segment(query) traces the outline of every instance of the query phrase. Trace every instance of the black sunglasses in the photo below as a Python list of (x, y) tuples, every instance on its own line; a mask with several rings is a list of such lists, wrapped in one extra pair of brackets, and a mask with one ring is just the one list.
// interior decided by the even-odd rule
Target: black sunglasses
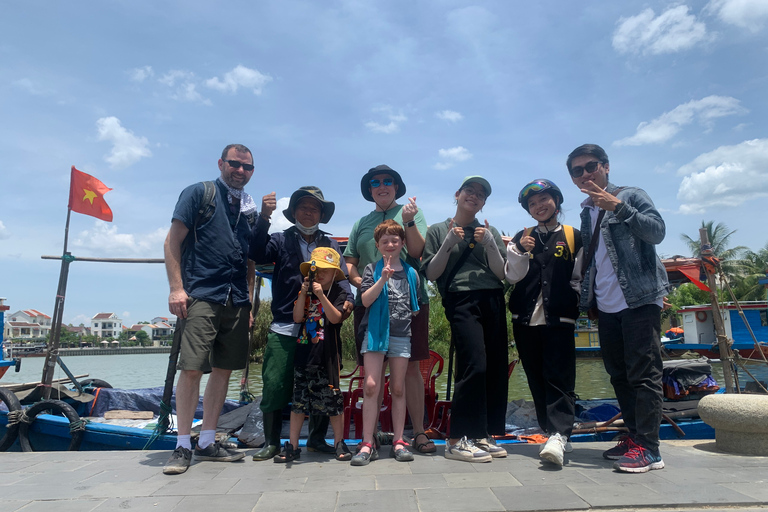
[(254, 165), (250, 164), (243, 163), (239, 161), (235, 160), (226, 160), (226, 161), (230, 166), (236, 168), (234, 169), (239, 169), (242, 165), (242, 168), (246, 171), (253, 171), (254, 169)]
[(374, 179), (370, 180), (370, 185), (372, 188), (376, 188), (380, 186), (382, 184), (385, 186), (393, 186), (394, 182), (395, 181), (391, 178), (386, 178), (382, 180)]
[(585, 171), (591, 174), (596, 171), (598, 167), (601, 162), (597, 161), (591, 161), (583, 166), (579, 166), (573, 167), (569, 170), (570, 175), (574, 178), (578, 178), (582, 176)]

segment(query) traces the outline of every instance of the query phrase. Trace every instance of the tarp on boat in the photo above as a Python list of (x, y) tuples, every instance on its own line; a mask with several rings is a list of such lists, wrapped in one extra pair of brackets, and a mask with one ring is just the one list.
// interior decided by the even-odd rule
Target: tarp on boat
[[(160, 405), (164, 387), (160, 387), (126, 390), (127, 389), (99, 388), (94, 392), (96, 397), (90, 405), (88, 416), (103, 416), (106, 411), (115, 410), (144, 411), (151, 411), (157, 416), (160, 412)], [(231, 400), (226, 400), (222, 410), (222, 414), (229, 412), (240, 407), (241, 403)], [(203, 418), (203, 400), (201, 396), (193, 418), (199, 419)], [(176, 410), (175, 390), (170, 404), (175, 415)]]

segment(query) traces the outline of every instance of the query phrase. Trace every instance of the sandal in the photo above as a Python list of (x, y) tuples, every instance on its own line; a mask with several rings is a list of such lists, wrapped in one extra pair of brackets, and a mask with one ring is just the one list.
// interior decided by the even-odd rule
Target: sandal
[[(429, 438), (425, 432), (418, 432), (414, 437), (412, 441), (413, 446), (416, 451), (420, 453), (434, 453), (436, 450), (433, 440)], [(426, 440), (426, 442), (418, 442), (419, 436), (423, 436)]]
[(335, 459), (339, 461), (348, 461), (352, 459), (352, 455), (344, 440), (341, 440), (336, 444), (335, 449)]
[(403, 439), (399, 439), (393, 443), (393, 447), (391, 451), (391, 455), (399, 462), (408, 462), (414, 460), (413, 454), (408, 450), (408, 444)]
[(286, 463), (291, 462), (300, 458), (301, 451), (298, 447), (294, 449), (292, 444), (288, 442), (285, 442), (282, 452), (274, 456), (273, 461), (276, 463)]
[(360, 451), (351, 458), (351, 466), (364, 466), (369, 464), (369, 462), (378, 459), (378, 453), (371, 443), (364, 442), (360, 444), (361, 449), (365, 447), (369, 448), (369, 452)]

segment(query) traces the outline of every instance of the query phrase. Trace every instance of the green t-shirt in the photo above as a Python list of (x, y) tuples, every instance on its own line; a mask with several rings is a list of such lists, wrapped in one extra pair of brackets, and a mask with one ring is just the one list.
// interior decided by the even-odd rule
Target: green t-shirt
[[(488, 264), (485, 249), (480, 243), (476, 243), (469, 256), (458, 271), (449, 288), (450, 292), (492, 289), (503, 289), (503, 283), (493, 273)], [(425, 273), (429, 263), (439, 250), (445, 239), (451, 219), (431, 225), (427, 231), (422, 259), (422, 273)], [(452, 249), (444, 272), (436, 281), (440, 293), (444, 296), (448, 275), (455, 265), (468, 245), (467, 241), (471, 234), (465, 230), (465, 240), (455, 245)], [(505, 259), (505, 246), (498, 231), (492, 225), (490, 228), (502, 258)], [(475, 219), (469, 226), (476, 228), (485, 226)]]
[[(376, 248), (374, 237), (374, 230), (383, 220), (392, 219), (402, 225), (402, 205), (398, 205), (384, 212), (374, 211), (358, 220), (352, 228), (344, 254), (345, 258), (350, 257), (359, 259), (357, 267), (359, 273), (362, 277), (365, 268), (368, 264), (376, 262), (382, 257), (380, 252)], [(426, 221), (420, 209), (414, 217), (416, 227), (423, 237), (427, 232)], [(401, 257), (418, 272), (420, 268), (420, 261), (408, 255), (406, 247), (401, 252)], [(427, 301), (426, 279), (419, 279), (419, 296), (422, 301)], [(361, 295), (357, 290), (355, 305), (362, 306)]]

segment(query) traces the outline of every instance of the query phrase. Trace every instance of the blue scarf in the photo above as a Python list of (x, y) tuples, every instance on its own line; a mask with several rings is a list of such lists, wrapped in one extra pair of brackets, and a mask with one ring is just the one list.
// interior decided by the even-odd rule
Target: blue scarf
[[(390, 316), (388, 298), (388, 283), (385, 282), (382, 291), (374, 303), (369, 307), (368, 326), (368, 340), (367, 347), (369, 351), (382, 352), (386, 352), (388, 349), (390, 326)], [(417, 280), (416, 271), (409, 265), (401, 259), (401, 263), (405, 271), (409, 287), (411, 311), (419, 311), (417, 293)], [(375, 267), (373, 277), (375, 283), (381, 278), (384, 264), (383, 265), (383, 258), (378, 261)]]

